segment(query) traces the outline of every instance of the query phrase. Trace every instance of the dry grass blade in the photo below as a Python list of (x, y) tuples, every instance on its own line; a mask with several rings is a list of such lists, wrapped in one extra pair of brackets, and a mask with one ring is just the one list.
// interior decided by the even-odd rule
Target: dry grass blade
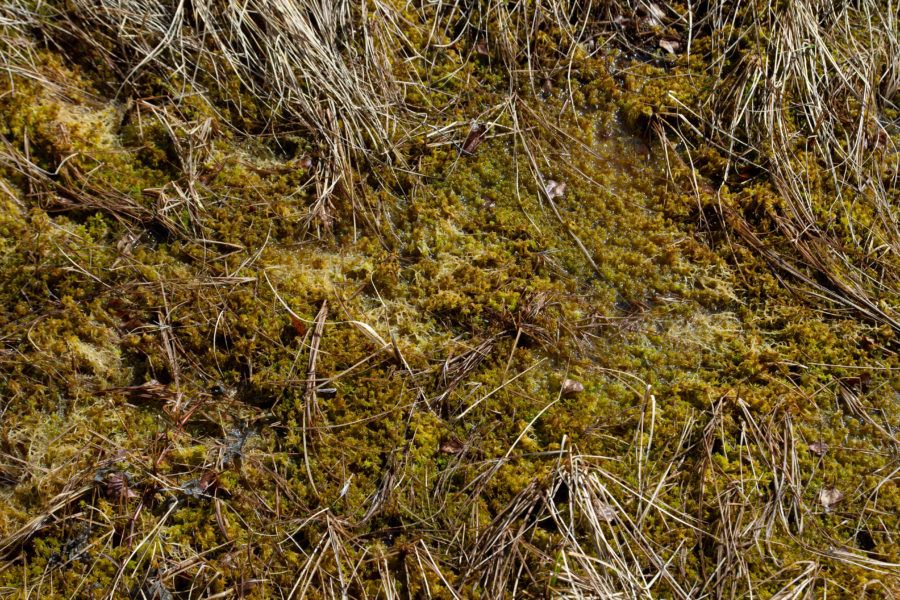
[(40, 531), (61, 511), (83, 497), (93, 489), (93, 485), (80, 488), (60, 493), (50, 501), (50, 506), (41, 515), (34, 518), (14, 532), (0, 540), (0, 556), (6, 556), (15, 551), (24, 543)]
[(449, 400), (452, 394), (471, 372), (489, 355), (496, 344), (503, 336), (496, 335), (483, 340), (475, 347), (461, 354), (448, 358), (442, 365), (437, 384), (442, 391), (430, 402), (432, 406), (438, 406), (445, 415), (455, 412), (449, 404)]
[(181, 236), (185, 235), (184, 229), (168, 216), (165, 202), (158, 202), (155, 208), (148, 208), (121, 191), (98, 186), (81, 170), (69, 162), (70, 156), (60, 162), (55, 172), (48, 172), (33, 163), (27, 155), (15, 148), (0, 135), (0, 166), (10, 168), (27, 179), (33, 198), (50, 213), (87, 213), (98, 211), (109, 214), (127, 226), (159, 227), (170, 234)]
[(314, 325), (310, 342), (309, 353), (309, 362), (304, 400), (305, 406), (305, 427), (315, 427), (321, 417), (321, 412), (317, 404), (316, 389), (316, 365), (323, 332), (328, 313), (327, 301), (323, 301), (319, 311), (314, 320)]

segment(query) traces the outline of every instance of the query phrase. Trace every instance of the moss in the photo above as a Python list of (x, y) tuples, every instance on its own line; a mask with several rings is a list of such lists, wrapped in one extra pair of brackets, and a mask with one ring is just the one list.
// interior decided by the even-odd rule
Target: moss
[[(349, 595), (377, 595), (388, 581), (406, 596), (543, 596), (562, 593), (561, 557), (573, 564), (572, 537), (599, 561), (598, 532), (633, 548), (636, 563), (652, 570), (661, 556), (682, 581), (702, 584), (717, 570), (726, 539), (739, 545), (744, 574), (728, 579), (736, 594), (773, 595), (815, 557), (823, 581), (854, 594), (868, 585), (864, 568), (820, 553), (830, 546), (888, 563), (898, 560), (893, 528), (900, 498), (890, 485), (898, 365), (892, 332), (839, 314), (830, 317), (788, 292), (760, 254), (696, 223), (720, 205), (738, 211), (762, 231), (774, 231), (786, 205), (776, 186), (756, 178), (694, 197), (680, 183), (719, 178), (727, 163), (713, 144), (696, 148), (697, 169), (667, 162), (664, 150), (636, 136), (686, 105), (703, 105), (713, 83), (700, 74), (709, 39), (697, 39), (695, 56), (622, 68), (624, 57), (571, 49), (571, 74), (557, 62), (564, 32), (543, 24), (530, 47), (550, 83), (538, 92), (508, 69), (518, 50), (496, 46), (475, 60), (443, 32), (427, 35), (428, 10), (403, 7), (411, 53), (393, 68), (428, 85), (409, 87), (405, 103), (464, 138), (466, 124), (491, 106), (492, 134), (470, 155), (444, 140), (416, 137), (405, 146), (414, 176), (376, 165), (359, 177), (358, 188), (331, 200), (331, 231), (310, 228), (310, 206), (318, 200), (313, 138), (271, 139), (237, 133), (219, 120), (246, 91), (232, 80), (209, 96), (159, 97), (156, 112), (106, 99), (100, 74), (42, 49), (37, 67), (72, 87), (65, 96), (35, 79), (16, 78), (17, 92), (0, 98), (1, 133), (21, 156), (27, 141), (37, 167), (69, 173), (34, 188), (14, 166), (0, 167), (0, 285), (0, 391), (4, 399), (0, 468), (0, 532), (5, 537), (51, 509), (56, 495), (89, 487), (11, 550), (14, 567), (0, 571), (2, 585), (50, 597), (139, 589), (158, 577), (176, 597), (237, 593), (263, 598), (289, 591), (308, 565), (316, 565), (307, 595), (324, 597), (345, 576)], [(529, 577), (494, 588), (482, 559), (514, 536), (519, 536), (510, 563)], [(840, 236), (874, 216), (864, 205), (850, 205), (850, 215), (818, 201), (815, 207)], [(205, 150), (191, 181), (175, 148), (210, 118)], [(835, 485), (847, 496), (835, 511), (822, 508), (818, 491)], [(592, 524), (577, 493), (617, 517)], [(315, 405), (307, 389), (312, 344), (317, 345)], [(173, 204), (170, 231), (153, 220), (166, 200)], [(581, 394), (560, 395), (567, 377), (585, 385)], [(549, 199), (539, 188), (549, 180), (567, 184)], [(320, 340), (313, 337), (322, 304), (329, 306)], [(178, 200), (190, 181), (202, 202)], [(653, 594), (674, 595), (671, 582), (662, 577)], [(149, 78), (140, 84), (158, 92), (171, 84)], [(250, 101), (243, 118), (261, 118)], [(575, 488), (576, 463), (588, 466)], [(814, 177), (812, 158), (797, 156)], [(490, 40), (507, 36), (492, 24)]]

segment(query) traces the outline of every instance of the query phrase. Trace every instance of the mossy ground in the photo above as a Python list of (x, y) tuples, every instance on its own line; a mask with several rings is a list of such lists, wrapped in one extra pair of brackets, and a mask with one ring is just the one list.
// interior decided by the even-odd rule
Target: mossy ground
[[(409, 40), (427, 60), (398, 61), (397, 70), (428, 85), (410, 88), (406, 102), (436, 128), (460, 122), (448, 139), (418, 135), (404, 141), (405, 167), (362, 166), (355, 187), (332, 196), (328, 222), (310, 222), (320, 141), (305, 134), (247, 135), (219, 121), (221, 114), (164, 79), (141, 81), (132, 96), (112, 96), (108, 72), (32, 40), (37, 78), (11, 73), (0, 96), (0, 133), (7, 150), (0, 167), (0, 400), (0, 531), (5, 559), (0, 584), (13, 597), (301, 597), (445, 597), (556, 596), (578, 587), (590, 570), (576, 559), (582, 549), (602, 562), (619, 553), (623, 562), (593, 566), (610, 581), (641, 581), (654, 597), (772, 596), (801, 582), (814, 596), (885, 597), (897, 592), (897, 443), (898, 359), (893, 331), (843, 314), (828, 316), (787, 288), (760, 254), (730, 239), (726, 227), (704, 222), (705, 204), (720, 202), (766, 215), (780, 200), (763, 178), (699, 197), (689, 191), (693, 173), (641, 129), (668, 102), (701, 103), (704, 85), (682, 86), (678, 74), (702, 70), (701, 52), (677, 65), (576, 52), (570, 69), (549, 69), (540, 89), (509, 94), (511, 76), (502, 58), (424, 37), (423, 12), (407, 13)], [(471, 154), (459, 150), (472, 118), (493, 123), (489, 135)], [(548, 30), (532, 50), (550, 66), (557, 32)], [(560, 195), (539, 190), (534, 173), (567, 186)], [(565, 378), (583, 382), (584, 392), (570, 396), (559, 392)], [(711, 149), (700, 168), (713, 176), (719, 156)], [(311, 351), (316, 353), (316, 396), (308, 388)], [(836, 487), (844, 497), (824, 507), (821, 493)], [(592, 523), (591, 509), (610, 518)]]

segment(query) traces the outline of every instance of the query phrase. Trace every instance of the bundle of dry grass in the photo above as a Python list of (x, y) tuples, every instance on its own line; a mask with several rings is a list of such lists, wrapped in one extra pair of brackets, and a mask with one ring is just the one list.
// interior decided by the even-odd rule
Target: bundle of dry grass
[(724, 215), (740, 239), (766, 256), (774, 268), (829, 312), (852, 313), (900, 331), (897, 291), (900, 287), (900, 226), (897, 209), (900, 168), (900, 104), (900, 37), (897, 16), (900, 6), (891, 0), (833, 4), (811, 0), (794, 0), (777, 4), (716, 4), (704, 15), (686, 14), (696, 21), (687, 38), (710, 29), (711, 90), (704, 104), (692, 108), (676, 102), (681, 140), (694, 139), (692, 146), (711, 145), (728, 161), (719, 174), (722, 188), (761, 175), (771, 182), (778, 198), (770, 203), (774, 231), (759, 231), (741, 215), (727, 209)]
[[(404, 7), (388, 2), (357, 3), (284, 0), (242, 3), (219, 0), (148, 2), (141, 0), (81, 0), (59, 5), (52, 3), (35, 10), (30, 2), (17, 0), (8, 8), (11, 25), (40, 30), (50, 44), (67, 51), (88, 52), (114, 75), (118, 89), (165, 90), (178, 100), (198, 96), (219, 121), (245, 133), (288, 133), (300, 127), (314, 141), (317, 199), (308, 211), (311, 224), (327, 227), (334, 217), (330, 196), (337, 190), (345, 197), (355, 198), (359, 165), (387, 164), (407, 170), (402, 147), (423, 132), (422, 121), (428, 115), (411, 111), (404, 101), (414, 87), (429, 95), (433, 82), (406, 63), (436, 67), (434, 54), (463, 42), (471, 59), (492, 55), (504, 64), (512, 91), (521, 85), (535, 89), (551, 72), (569, 68), (585, 33), (587, 9), (576, 2), (569, 6), (554, 2), (461, 4), (425, 3), (419, 7)], [(549, 27), (557, 29), (565, 43), (553, 57), (535, 55), (535, 39)], [(403, 10), (411, 10), (432, 27), (416, 30)], [(359, 211), (362, 219), (372, 218), (366, 211)], [(414, 30), (417, 40), (407, 39)]]
[(162, 2), (78, 0), (68, 4), (47, 6), (39, 17), (32, 15), (33, 23), (58, 46), (88, 50), (114, 73), (120, 88), (147, 89), (146, 82), (156, 80), (176, 98), (199, 96), (220, 121), (246, 133), (305, 131), (312, 138), (319, 158), (317, 183), (319, 200), (310, 210), (310, 218), (320, 223), (328, 223), (328, 198), (338, 185), (351, 195), (354, 190), (354, 165), (361, 160), (396, 161), (394, 150), (400, 121), (406, 117), (399, 102), (399, 86), (391, 70), (392, 53), (401, 43), (390, 23), (397, 15), (382, 3), (268, 1), (243, 3), (215, 0)]

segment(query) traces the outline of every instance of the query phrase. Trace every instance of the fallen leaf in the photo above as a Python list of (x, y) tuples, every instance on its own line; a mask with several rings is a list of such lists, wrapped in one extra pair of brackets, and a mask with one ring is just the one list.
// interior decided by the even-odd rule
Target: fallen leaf
[(821, 457), (825, 455), (828, 450), (828, 445), (825, 443), (820, 441), (809, 444), (809, 450), (814, 454)]
[(561, 385), (561, 392), (564, 397), (570, 397), (578, 394), (584, 391), (584, 386), (582, 383), (572, 379), (565, 379)]
[(139, 495), (131, 489), (129, 478), (126, 474), (120, 471), (111, 471), (98, 480), (103, 484), (105, 495), (109, 498), (119, 501), (123, 501), (127, 499), (140, 497)]
[(564, 195), (566, 188), (566, 184), (563, 182), (557, 182), (553, 180), (548, 180), (545, 185), (545, 191), (547, 195), (550, 199), (554, 199), (560, 197)]
[(659, 46), (670, 54), (674, 54), (680, 49), (681, 45), (679, 42), (672, 40), (665, 39), (661, 39), (659, 42)]
[(349, 322), (355, 326), (372, 341), (382, 346), (380, 347), (386, 347), (389, 345), (375, 330), (371, 325), (360, 321), (350, 320)]
[(451, 438), (442, 442), (440, 448), (440, 452), (444, 454), (453, 454), (451, 455), (459, 454), (463, 449), (463, 444), (458, 440), (454, 438)]
[(836, 488), (823, 488), (819, 494), (819, 501), (827, 511), (831, 509), (844, 499), (844, 494)]
[(462, 151), (467, 154), (473, 154), (479, 145), (482, 143), (487, 132), (487, 128), (482, 124), (478, 123), (474, 123), (471, 128), (462, 146)]
[(290, 315), (291, 323), (292, 327), (297, 335), (302, 336), (306, 334), (307, 330), (306, 324), (294, 315)]
[(214, 470), (209, 470), (204, 473), (201, 477), (199, 481), (199, 487), (202, 492), (206, 492), (211, 490), (213, 488), (218, 484), (218, 475)]
[(597, 500), (594, 503), (595, 509), (598, 517), (609, 523), (616, 521), (616, 511), (610, 504)]

